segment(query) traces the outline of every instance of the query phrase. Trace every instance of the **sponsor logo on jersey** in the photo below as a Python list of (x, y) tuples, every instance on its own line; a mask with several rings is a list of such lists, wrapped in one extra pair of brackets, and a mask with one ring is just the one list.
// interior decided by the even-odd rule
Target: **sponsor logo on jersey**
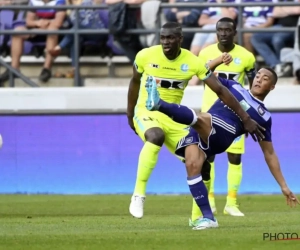
[(238, 79), (240, 76), (240, 74), (235, 72), (232, 72), (218, 71), (213, 72), (217, 75), (216, 76), (226, 79), (231, 80), (237, 81), (238, 83)]
[(182, 64), (180, 68), (182, 70), (180, 71), (187, 72), (189, 69), (188, 64)]
[(184, 89), (186, 85), (186, 81), (182, 80), (170, 79), (158, 78), (154, 78), (156, 79), (156, 83), (162, 88), (171, 89)]
[(250, 106), (245, 100), (241, 100), (243, 101), (240, 101), (240, 104), (243, 110), (246, 111), (250, 108)]
[(168, 70), (176, 71), (176, 69), (174, 68), (167, 67), (163, 67), (163, 69)]
[(161, 67), (157, 64), (150, 64), (150, 67), (159, 69)]

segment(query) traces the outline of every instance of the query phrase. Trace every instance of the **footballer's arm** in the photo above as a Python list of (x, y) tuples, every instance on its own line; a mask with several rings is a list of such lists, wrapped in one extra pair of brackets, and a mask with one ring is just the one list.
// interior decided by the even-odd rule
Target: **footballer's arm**
[[(140, 81), (142, 74), (137, 71), (135, 65), (133, 67), (133, 75), (130, 81), (127, 98), (127, 116), (129, 121), (133, 121), (132, 120), (134, 116), (134, 109), (138, 99), (138, 96), (140, 88)], [(131, 127), (131, 124), (130, 125)]]
[(266, 141), (261, 141), (260, 144), (260, 146), (263, 152), (265, 160), (272, 174), (281, 188), (282, 189), (287, 188), (287, 185), (281, 171), (280, 164), (276, 153), (273, 147), (273, 146), (272, 142)]
[(282, 193), (283, 193), (286, 198), (287, 204), (292, 207), (293, 207), (298, 204), (300, 204), (300, 202), (298, 199), (291, 191), (288, 187), (282, 174), (279, 161), (274, 149), (273, 146), (272, 142), (266, 141), (261, 141), (260, 144), (262, 150), (264, 154), (265, 160), (272, 174), (281, 188)]
[(236, 113), (241, 119), (243, 121), (250, 119), (250, 116), (243, 110), (241, 106), (237, 100), (230, 92), (219, 80), (215, 75), (211, 73), (209, 77), (203, 81), (211, 88), (211, 90), (215, 92), (220, 99), (222, 101)]
[(264, 138), (262, 131), (266, 130), (263, 128), (256, 122), (252, 119), (251, 118), (247, 112), (243, 110), (240, 104), (237, 100), (226, 87), (222, 85), (222, 84), (216, 76), (211, 72), (210, 73), (209, 77), (204, 80), (203, 79), (204, 83), (208, 85), (212, 91), (216, 93), (220, 100), (222, 101), (238, 115), (242, 122), (243, 122), (245, 131), (250, 133), (252, 137), (255, 141), (259, 141)]
[(222, 64), (225, 63), (228, 65), (233, 59), (232, 59), (231, 55), (230, 55), (227, 53), (223, 53), (223, 54), (216, 58), (208, 62), (207, 64), (210, 69), (210, 70), (214, 72), (217, 67)]
[(217, 67), (223, 63), (222, 56), (220, 56), (218, 57), (217, 58), (212, 60), (207, 63), (208, 66), (213, 73)]

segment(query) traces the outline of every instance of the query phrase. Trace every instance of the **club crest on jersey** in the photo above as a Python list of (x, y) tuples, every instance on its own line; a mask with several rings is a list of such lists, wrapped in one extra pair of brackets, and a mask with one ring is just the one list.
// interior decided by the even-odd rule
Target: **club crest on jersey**
[(235, 64), (240, 65), (241, 63), (241, 59), (239, 58), (234, 58), (233, 60)]
[(236, 138), (235, 139), (233, 143), (235, 143), (239, 142), (242, 138), (242, 136), (240, 136)]
[(180, 71), (187, 72), (189, 68), (187, 64), (182, 64), (180, 68), (182, 70)]
[(155, 68), (159, 69), (160, 68), (158, 64), (150, 64), (149, 66), (153, 68)]
[(261, 105), (260, 105), (257, 110), (260, 115), (263, 116), (265, 113), (265, 111)]

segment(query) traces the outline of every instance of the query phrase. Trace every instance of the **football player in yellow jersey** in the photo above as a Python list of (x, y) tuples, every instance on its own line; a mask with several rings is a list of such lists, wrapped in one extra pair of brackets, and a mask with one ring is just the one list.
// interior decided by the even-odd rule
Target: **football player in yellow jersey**
[[(231, 63), (227, 65), (220, 62), (218, 66), (211, 70), (217, 75), (224, 78), (237, 81), (244, 87), (245, 76), (247, 76), (250, 86), (255, 76), (255, 58), (253, 54), (244, 48), (234, 43), (234, 38), (236, 34), (236, 23), (230, 18), (224, 17), (219, 20), (216, 25), (217, 35), (219, 43), (208, 46), (199, 53), (199, 57), (206, 62), (211, 61), (226, 52), (233, 58)], [(245, 216), (239, 209), (237, 203), (237, 192), (238, 192), (242, 177), (242, 169), (241, 156), (245, 150), (245, 139), (243, 135), (235, 140), (231, 146), (227, 150), (229, 164), (227, 177), (228, 185), (228, 190), (227, 201), (224, 209), (224, 213), (234, 216)], [(201, 110), (203, 112), (207, 112), (217, 99), (217, 97), (213, 91), (207, 86), (205, 86)], [(208, 188), (210, 185), (209, 194), (209, 199), (212, 210), (216, 215), (216, 209), (214, 195), (214, 183), (215, 175), (214, 160), (215, 156), (208, 159), (211, 165), (211, 183), (206, 183)], [(202, 214), (193, 200), (192, 221), (198, 218)]]
[[(180, 104), (184, 90), (187, 85), (189, 80), (195, 75), (202, 80), (218, 95), (221, 100), (237, 113), (243, 122), (246, 131), (257, 136), (258, 138), (262, 138), (261, 128), (257, 123), (250, 119), (248, 114), (245, 112), (237, 101), (230, 93), (219, 81), (202, 59), (194, 55), (187, 50), (181, 48), (181, 44), (183, 39), (181, 25), (177, 23), (167, 23), (161, 28), (160, 39), (161, 45), (155, 46), (141, 50), (136, 56), (133, 72), (128, 91), (127, 115), (129, 125), (140, 137), (145, 142), (139, 156), (136, 184), (129, 208), (130, 213), (137, 218), (142, 218), (146, 191), (146, 186), (149, 178), (157, 162), (159, 151), (164, 143), (171, 153), (174, 153), (177, 145), (189, 132), (189, 127), (175, 122), (170, 118), (162, 113), (148, 111), (145, 106), (147, 98), (147, 92), (145, 86), (148, 79), (155, 79), (162, 99), (168, 102)], [(205, 221), (207, 227), (216, 227), (217, 223), (215, 220), (209, 204), (207, 190), (202, 180), (201, 173), (201, 165), (199, 151), (197, 145), (192, 145), (185, 150), (185, 163), (187, 171), (189, 186), (192, 194), (198, 194), (192, 196), (197, 200), (197, 204), (201, 209), (203, 216), (209, 221)], [(172, 178), (171, 175), (166, 177), (166, 183), (168, 178)], [(198, 197), (201, 192), (201, 198)], [(197, 182), (196, 189), (194, 187)]]

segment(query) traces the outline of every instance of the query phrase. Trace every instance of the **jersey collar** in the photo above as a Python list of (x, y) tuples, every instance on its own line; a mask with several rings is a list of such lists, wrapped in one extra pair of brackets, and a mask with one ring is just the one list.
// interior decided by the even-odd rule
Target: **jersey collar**
[(248, 91), (252, 98), (254, 98), (254, 99), (262, 104), (264, 104), (264, 102), (260, 100), (253, 96), (250, 90), (248, 90)]

